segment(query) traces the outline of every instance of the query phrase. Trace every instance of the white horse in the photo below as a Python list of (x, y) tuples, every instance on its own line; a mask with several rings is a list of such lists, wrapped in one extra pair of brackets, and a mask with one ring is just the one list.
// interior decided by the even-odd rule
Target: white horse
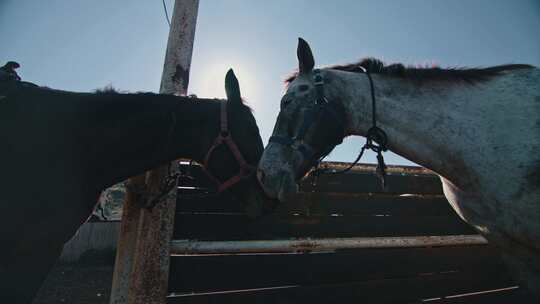
[[(372, 123), (372, 104), (369, 78), (366, 71), (371, 75), (375, 88), (377, 126), (386, 132), (388, 140), (387, 147), (392, 151), (435, 172), (440, 176), (446, 197), (459, 216), (504, 252), (518, 278), (540, 297), (540, 70), (530, 65), (505, 65), (486, 68), (465, 69), (413, 68), (397, 64), (386, 66), (376, 59), (366, 59), (358, 63), (314, 70), (314, 59), (308, 44), (300, 38), (298, 49), (299, 71), (288, 80), (288, 87), (281, 101), (281, 109), (269, 144), (266, 148), (259, 164), (258, 177), (268, 195), (286, 201), (289, 194), (297, 191), (297, 182), (311, 167), (316, 160), (328, 153), (345, 137), (351, 135), (365, 136)], [(322, 77), (317, 86), (316, 79)]]

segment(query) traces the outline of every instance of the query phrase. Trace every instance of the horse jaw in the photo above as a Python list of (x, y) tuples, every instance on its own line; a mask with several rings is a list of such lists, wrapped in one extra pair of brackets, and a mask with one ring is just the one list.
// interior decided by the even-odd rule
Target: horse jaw
[(273, 198), (277, 198), (282, 202), (289, 201), (290, 197), (298, 192), (298, 186), (295, 180), (295, 173), (291, 169), (296, 168), (296, 166), (290, 164), (291, 161), (286, 158), (285, 156), (291, 153), (286, 153), (285, 148), (270, 142), (264, 151), (260, 161), (257, 176), (260, 184), (268, 196)]
[(272, 213), (278, 205), (279, 201), (275, 198), (270, 197), (265, 193), (255, 177), (254, 177), (249, 180), (244, 182), (245, 187), (241, 195), (237, 195), (238, 199), (243, 203), (243, 207), (246, 214), (249, 218), (254, 219), (259, 218), (268, 214)]

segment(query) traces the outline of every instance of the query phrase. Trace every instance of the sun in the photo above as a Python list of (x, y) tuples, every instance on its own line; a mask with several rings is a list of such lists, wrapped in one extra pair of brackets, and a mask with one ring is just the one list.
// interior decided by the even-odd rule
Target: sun
[(226, 96), (224, 85), (225, 76), (228, 70), (232, 68), (239, 81), (241, 93), (243, 98), (250, 101), (256, 97), (258, 91), (257, 88), (257, 84), (253, 76), (256, 74), (252, 66), (239, 60), (232, 60), (228, 57), (227, 60), (213, 61), (208, 61), (203, 64), (203, 66), (198, 68), (199, 73), (194, 73), (190, 82), (189, 94), (194, 94), (199, 97), (212, 98), (225, 98)]

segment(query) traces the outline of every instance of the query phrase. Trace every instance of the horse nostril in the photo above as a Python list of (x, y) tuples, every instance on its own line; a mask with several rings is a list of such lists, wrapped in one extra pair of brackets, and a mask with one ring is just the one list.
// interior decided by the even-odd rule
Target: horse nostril
[(257, 169), (257, 177), (261, 184), (264, 184), (265, 176), (265, 174), (263, 170), (259, 169)]

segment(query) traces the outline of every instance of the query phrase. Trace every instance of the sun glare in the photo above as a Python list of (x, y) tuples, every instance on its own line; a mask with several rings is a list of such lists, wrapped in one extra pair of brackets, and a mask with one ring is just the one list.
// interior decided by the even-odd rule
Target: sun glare
[(194, 94), (199, 97), (214, 98), (225, 98), (226, 96), (224, 82), (227, 71), (232, 68), (239, 81), (241, 93), (243, 98), (250, 102), (256, 98), (258, 84), (252, 75), (256, 75), (254, 71), (250, 69), (250, 65), (237, 62), (239, 61), (232, 61), (208, 62), (200, 69), (200, 73), (193, 74), (190, 83), (190, 94)]

